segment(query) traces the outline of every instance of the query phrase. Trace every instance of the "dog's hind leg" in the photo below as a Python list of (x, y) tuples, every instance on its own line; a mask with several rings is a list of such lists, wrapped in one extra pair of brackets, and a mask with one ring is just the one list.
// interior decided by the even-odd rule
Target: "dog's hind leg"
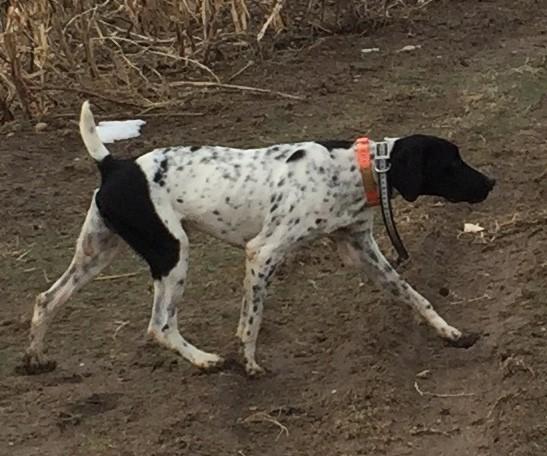
[(44, 356), (44, 338), (50, 321), (63, 304), (67, 302), (71, 295), (91, 280), (105, 267), (111, 262), (120, 243), (120, 238), (107, 228), (98, 210), (94, 196), (78, 239), (74, 256), (70, 265), (60, 278), (46, 291), (42, 293), (36, 298), (30, 331), (30, 344), (25, 354), (23, 369), (28, 373), (36, 373), (51, 370), (55, 367), (55, 363), (46, 360)]
[(172, 350), (176, 351), (184, 358), (197, 367), (204, 369), (215, 367), (221, 364), (223, 360), (220, 356), (202, 351), (183, 338), (178, 329), (177, 318), (177, 303), (182, 297), (185, 285), (188, 265), (189, 245), (188, 239), (178, 220), (177, 216), (167, 209), (159, 208), (160, 216), (167, 226), (171, 235), (178, 241), (178, 259), (172, 268), (159, 276), (154, 277), (154, 299), (152, 313), (147, 333), (161, 344)]

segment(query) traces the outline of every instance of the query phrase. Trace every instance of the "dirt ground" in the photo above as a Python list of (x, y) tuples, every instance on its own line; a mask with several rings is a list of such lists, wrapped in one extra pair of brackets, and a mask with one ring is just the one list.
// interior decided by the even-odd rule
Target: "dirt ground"
[[(149, 119), (141, 137), (112, 148), (117, 155), (144, 153), (153, 146), (208, 143), (245, 146), (305, 139), (349, 139), (365, 134), (375, 138), (425, 132), (454, 139), (469, 162), (498, 178), (497, 188), (482, 205), (446, 204), (426, 197), (413, 204), (396, 201), (400, 232), (413, 258), (401, 273), (455, 326), (483, 332), (479, 343), (467, 350), (448, 348), (404, 306), (385, 297), (373, 284), (362, 283), (358, 271), (343, 267), (329, 244), (319, 242), (291, 256), (271, 287), (258, 349), (259, 361), (271, 371), (264, 378), (248, 379), (237, 367), (206, 375), (144, 337), (153, 298), (146, 266), (127, 250), (96, 280), (72, 299), (56, 319), (47, 337), (50, 356), (59, 362), (56, 371), (36, 376), (19, 376), (15, 369), (26, 345), (33, 298), (65, 269), (99, 175), (85, 153), (74, 123), (55, 121), (42, 133), (21, 129), (0, 139), (0, 454), (8, 456), (93, 455), (319, 455), (472, 455), (547, 455), (547, 90), (547, 5), (540, 1), (450, 1), (446, 0), (407, 21), (397, 21), (371, 34), (328, 37), (295, 49), (280, 50), (275, 59), (255, 65), (233, 82), (306, 95), (305, 102), (241, 93), (197, 96), (188, 110), (204, 116)], [(193, 235), (189, 285), (179, 312), (183, 334), (202, 348), (238, 358), (235, 333), (242, 290), (243, 253), (202, 235)], [(460, 234), (465, 221), (485, 226), (483, 234)], [(406, 44), (421, 44), (415, 52), (395, 52)], [(385, 251), (391, 253), (381, 225), (377, 232)], [(361, 48), (380, 47), (380, 53), (361, 55)]]

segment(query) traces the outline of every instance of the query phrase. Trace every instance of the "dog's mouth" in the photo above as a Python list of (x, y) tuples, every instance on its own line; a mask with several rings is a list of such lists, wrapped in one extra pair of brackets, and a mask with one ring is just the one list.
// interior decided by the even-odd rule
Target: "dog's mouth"
[(487, 195), (486, 195), (483, 197), (470, 199), (465, 202), (468, 202), (470, 204), (475, 204), (483, 202), (486, 199)]
[(483, 202), (486, 198), (487, 198), (488, 194), (485, 194), (484, 196), (468, 198), (459, 198), (447, 197), (446, 200), (451, 203), (464, 203), (475, 204)]
[(495, 184), (495, 180), (490, 180), (485, 188), (481, 192), (477, 192), (474, 194), (467, 197), (446, 197), (446, 200), (452, 203), (458, 203), (465, 202), (471, 204), (476, 204), (485, 201), (488, 196), (492, 190)]
[(446, 200), (451, 203), (460, 203), (465, 202), (470, 203), (473, 202), (469, 199), (465, 198), (449, 197), (445, 197)]

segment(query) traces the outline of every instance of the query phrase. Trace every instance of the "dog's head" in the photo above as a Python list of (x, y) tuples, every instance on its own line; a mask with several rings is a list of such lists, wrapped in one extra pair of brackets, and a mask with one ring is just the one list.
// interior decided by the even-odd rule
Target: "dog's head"
[(449, 141), (437, 137), (421, 135), (413, 135), (396, 140), (391, 155), (391, 168), (389, 172), (389, 178), (394, 188), (408, 201), (414, 201), (419, 195), (430, 195), (443, 197), (451, 202), (461, 202), (476, 203), (484, 200), (495, 185), (495, 179), (490, 178), (465, 163), (460, 156), (458, 147)]

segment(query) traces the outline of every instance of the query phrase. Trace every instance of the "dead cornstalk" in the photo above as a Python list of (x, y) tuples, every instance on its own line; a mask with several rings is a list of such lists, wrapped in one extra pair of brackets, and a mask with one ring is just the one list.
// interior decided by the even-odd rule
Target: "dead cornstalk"
[[(158, 109), (181, 108), (190, 93), (203, 91), (204, 87), (253, 93), (271, 94), (292, 99), (301, 98), (279, 92), (270, 87), (253, 88), (229, 85), (230, 77), (216, 73), (214, 63), (220, 60), (247, 69), (246, 63), (271, 45), (286, 30), (302, 36), (302, 30), (316, 30), (323, 34), (341, 30), (336, 26), (342, 16), (354, 18), (353, 24), (367, 24), (376, 17), (386, 18), (398, 10), (407, 15), (409, 11), (423, 7), (434, 0), (354, 0), (330, 2), (315, 0), (67, 0), (60, 1), (41, 0), (0, 0), (0, 83), (4, 89), (0, 96), (0, 113), (3, 120), (19, 115), (26, 119), (62, 114), (63, 110), (73, 112), (84, 94), (120, 105)], [(190, 81), (185, 90), (180, 90), (175, 81)], [(59, 97), (59, 92), (51, 87), (57, 87), (72, 96)], [(312, 33), (306, 39), (315, 39)]]

